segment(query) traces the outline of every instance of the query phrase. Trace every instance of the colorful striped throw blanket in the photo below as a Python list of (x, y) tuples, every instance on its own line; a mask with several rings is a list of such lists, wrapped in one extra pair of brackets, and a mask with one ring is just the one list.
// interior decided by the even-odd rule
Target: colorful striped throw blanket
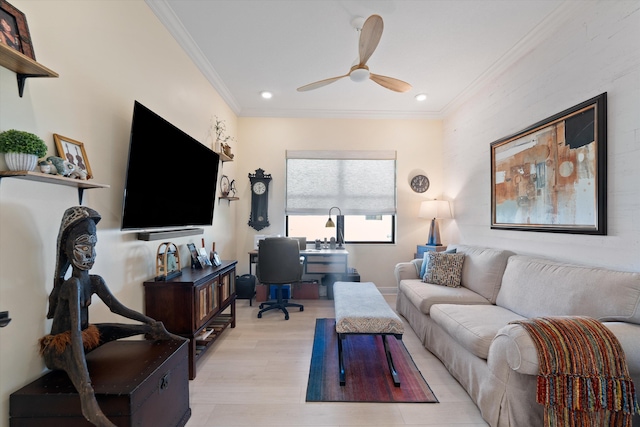
[(532, 338), (538, 351), (539, 365), (539, 374), (537, 380), (537, 402), (545, 406), (544, 425), (550, 427), (567, 427), (600, 426), (631, 427), (633, 414), (639, 413), (633, 382), (629, 374), (623, 349), (614, 334), (600, 322), (593, 318), (580, 316), (569, 317), (543, 317), (511, 322), (522, 325)]

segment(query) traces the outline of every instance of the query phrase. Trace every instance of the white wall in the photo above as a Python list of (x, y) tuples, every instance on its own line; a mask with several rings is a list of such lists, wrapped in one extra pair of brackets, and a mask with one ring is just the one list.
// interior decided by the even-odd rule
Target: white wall
[[(597, 2), (574, 2), (564, 21), (534, 49), (486, 86), (479, 89), (474, 97), (446, 119), (444, 129), (445, 194), (454, 200), (456, 221), (445, 232), (449, 240), (510, 249), (514, 251), (546, 255), (579, 262), (637, 271), (640, 267), (640, 159), (640, 10), (638, 1), (601, 1)], [(604, 92), (608, 94), (608, 236), (596, 236), (497, 230), (490, 230), (490, 143)]]
[[(433, 120), (331, 119), (239, 118), (239, 134), (243, 143), (238, 154), (238, 173), (236, 178), (240, 195), (237, 230), (239, 271), (249, 272), (247, 251), (253, 249), (254, 234), (285, 234), (284, 204), (285, 188), (285, 153), (286, 149), (315, 150), (397, 150), (398, 211), (397, 220), (397, 245), (346, 245), (349, 252), (349, 266), (357, 269), (363, 281), (374, 281), (379, 288), (396, 288), (393, 270), (395, 264), (412, 258), (417, 245), (426, 243), (430, 222), (417, 217), (420, 201), (427, 199), (440, 198), (443, 189), (441, 153), (442, 122)], [(250, 211), (250, 194), (248, 173), (253, 173), (258, 167), (273, 175), (269, 196), (269, 211), (270, 227), (257, 232), (247, 225)], [(417, 170), (425, 172), (432, 183), (427, 193), (417, 194), (410, 190), (409, 182)]]
[[(119, 231), (121, 206), (133, 102), (138, 100), (203, 143), (213, 114), (225, 119), (230, 135), (235, 135), (237, 119), (142, 0), (42, 1), (11, 0), (11, 4), (26, 14), (38, 61), (60, 74), (58, 79), (28, 79), (23, 99), (18, 98), (15, 73), (0, 67), (0, 131), (15, 128), (35, 133), (46, 141), (50, 155), (55, 154), (53, 132), (84, 142), (96, 182), (110, 184), (110, 189), (85, 190), (83, 204), (99, 211), (103, 218), (98, 227), (97, 261), (91, 272), (103, 276), (115, 296), (131, 308), (143, 311), (143, 281), (155, 276), (155, 253), (160, 242), (143, 242)], [(75, 188), (4, 178), (0, 184), (0, 311), (8, 310), (13, 320), (7, 327), (0, 329), (0, 426), (8, 425), (9, 394), (40, 375), (44, 368), (36, 347), (37, 339), (48, 332), (50, 324), (45, 318), (55, 265), (56, 239), (61, 217), (65, 209), (79, 203)], [(204, 237), (208, 248), (213, 240), (223, 259), (235, 258), (235, 205), (217, 204), (213, 226), (206, 228)], [(90, 312), (92, 322), (125, 320), (110, 313), (95, 297)], [(167, 156), (167, 176), (188, 176), (189, 165)], [(199, 246), (201, 235), (171, 240), (182, 248), (182, 260), (189, 260), (183, 245), (193, 240)], [(164, 201), (177, 209), (189, 209), (176, 194), (176, 202)], [(233, 174), (235, 163), (225, 163), (224, 172)], [(2, 158), (0, 169), (7, 169)]]

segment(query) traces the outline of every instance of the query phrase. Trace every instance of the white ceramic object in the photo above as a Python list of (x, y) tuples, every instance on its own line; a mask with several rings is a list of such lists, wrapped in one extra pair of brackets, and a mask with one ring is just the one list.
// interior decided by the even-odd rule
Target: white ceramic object
[(10, 152), (5, 154), (5, 161), (10, 171), (32, 171), (35, 169), (38, 159), (36, 155), (31, 154)]

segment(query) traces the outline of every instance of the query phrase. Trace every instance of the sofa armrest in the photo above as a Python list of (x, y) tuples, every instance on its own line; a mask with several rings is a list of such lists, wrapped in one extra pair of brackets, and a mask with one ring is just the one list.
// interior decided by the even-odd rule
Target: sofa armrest
[[(526, 331), (521, 325), (513, 324), (501, 328), (491, 344), (489, 358), (500, 359), (505, 358), (508, 365), (512, 370), (522, 374), (537, 375), (539, 371), (539, 364), (537, 352), (534, 342)], [(624, 351), (629, 371), (632, 376), (640, 375), (640, 325), (622, 322), (604, 322), (604, 325), (612, 331), (620, 343)]]
[(419, 273), (420, 265), (416, 262), (419, 261), (421, 265), (422, 260), (416, 260), (409, 262), (404, 262), (396, 264), (394, 271), (394, 275), (396, 279), (398, 286), (401, 280), (412, 279), (419, 279)]

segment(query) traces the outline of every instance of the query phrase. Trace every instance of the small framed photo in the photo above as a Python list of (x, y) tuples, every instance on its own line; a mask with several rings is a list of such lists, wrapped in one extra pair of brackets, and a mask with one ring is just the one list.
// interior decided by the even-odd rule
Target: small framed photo
[(218, 267), (219, 266), (222, 264), (221, 260), (217, 252), (214, 252), (211, 260), (214, 266)]
[(205, 266), (203, 265), (211, 266), (212, 264), (207, 255), (206, 249), (204, 248), (200, 248), (198, 249), (199, 255), (199, 259), (202, 265)]
[(68, 161), (83, 171), (87, 173), (87, 179), (91, 179), (93, 177), (86, 152), (83, 143), (57, 134), (53, 134), (58, 156)]
[(189, 243), (188, 242), (187, 247), (191, 255), (192, 264), (192, 268), (196, 268), (198, 269), (203, 267), (203, 265), (201, 261), (200, 256), (198, 251), (193, 243)]
[(0, 43), (6, 45), (15, 50), (35, 60), (35, 56), (27, 23), (25, 15), (5, 0), (0, 0)]

